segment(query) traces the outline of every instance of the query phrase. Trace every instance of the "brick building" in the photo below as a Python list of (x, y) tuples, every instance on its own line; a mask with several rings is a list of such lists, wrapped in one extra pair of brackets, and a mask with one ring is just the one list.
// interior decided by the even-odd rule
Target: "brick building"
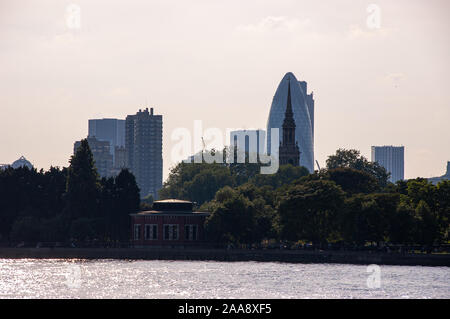
[(153, 210), (140, 212), (135, 214), (130, 214), (131, 220), (131, 226), (132, 242), (135, 247), (156, 246), (191, 246), (200, 244), (205, 242), (204, 223), (209, 213), (203, 212), (193, 212), (193, 202), (172, 199), (156, 201), (153, 204)]

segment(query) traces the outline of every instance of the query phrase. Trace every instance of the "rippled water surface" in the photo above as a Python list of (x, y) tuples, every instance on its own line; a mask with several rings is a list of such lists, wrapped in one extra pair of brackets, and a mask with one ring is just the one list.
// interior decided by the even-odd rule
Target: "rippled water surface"
[(359, 265), (329, 264), (303, 264), (240, 262), (169, 261), (83, 260), (66, 260), (0, 259), (0, 298), (450, 298), (450, 267), (392, 266), (381, 266), (380, 288), (369, 288), (367, 284), (368, 277), (367, 266)]

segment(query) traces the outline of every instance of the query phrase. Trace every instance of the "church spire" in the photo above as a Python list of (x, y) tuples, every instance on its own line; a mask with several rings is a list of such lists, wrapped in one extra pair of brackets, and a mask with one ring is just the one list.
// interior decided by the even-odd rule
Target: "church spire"
[(300, 151), (297, 143), (295, 140), (295, 132), (296, 126), (293, 114), (291, 96), (290, 79), (289, 77), (287, 102), (286, 106), (285, 115), (282, 127), (283, 131), (283, 135), (282, 142), (280, 142), (279, 153), (279, 159), (280, 165), (290, 164), (295, 166), (299, 166), (300, 155)]
[(288, 92), (287, 103), (286, 107), (285, 116), (283, 123), (283, 128), (285, 128), (285, 126), (289, 128), (294, 128), (295, 131), (296, 124), (295, 126), (295, 121), (293, 117), (292, 105), (291, 96), (290, 82), (290, 78), (289, 77)]

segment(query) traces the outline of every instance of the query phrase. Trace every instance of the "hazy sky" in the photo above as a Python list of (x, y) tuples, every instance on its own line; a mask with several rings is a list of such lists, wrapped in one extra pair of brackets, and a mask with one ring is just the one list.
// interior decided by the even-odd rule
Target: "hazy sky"
[[(273, 95), (283, 75), (291, 70), (299, 80), (306, 80), (315, 97), (315, 156), (321, 165), (338, 147), (357, 148), (370, 159), (370, 145), (405, 145), (405, 178), (441, 176), (450, 157), (450, 61), (450, 1), (366, 1), (232, 0), (126, 1), (0, 0), (0, 163), (10, 163), (23, 155), (37, 167), (67, 166), (74, 142), (86, 136), (89, 118), (123, 118), (146, 106), (155, 108), (155, 113), (163, 115), (164, 177), (170, 168), (171, 132), (178, 127), (193, 129), (193, 120), (203, 120), (203, 128), (216, 127), (224, 130), (230, 128), (265, 128)], [(381, 10), (379, 29), (366, 21), (374, 12), (366, 12), (372, 2)], [(76, 19), (68, 19), (68, 7), (72, 2), (81, 8), (79, 30)]]

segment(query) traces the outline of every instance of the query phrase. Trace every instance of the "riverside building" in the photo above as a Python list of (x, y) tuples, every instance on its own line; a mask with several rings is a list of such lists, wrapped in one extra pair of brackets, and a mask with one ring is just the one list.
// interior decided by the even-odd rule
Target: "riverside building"
[(193, 212), (193, 202), (173, 199), (154, 201), (152, 210), (148, 211), (144, 211), (134, 214), (130, 214), (131, 220), (131, 232), (132, 236), (131, 240), (134, 247), (157, 246), (193, 246), (201, 244), (205, 242), (204, 229), (203, 224), (210, 213), (202, 212)]

